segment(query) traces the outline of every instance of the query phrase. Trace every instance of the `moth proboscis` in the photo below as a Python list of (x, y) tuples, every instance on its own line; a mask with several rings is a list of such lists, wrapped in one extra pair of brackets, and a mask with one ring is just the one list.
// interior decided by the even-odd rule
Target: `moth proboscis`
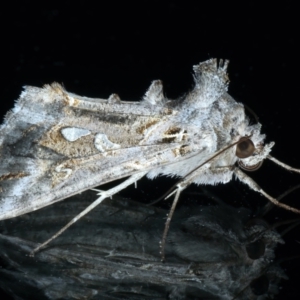
[(300, 171), (276, 160), (269, 154), (274, 143), (264, 144), (265, 135), (260, 133), (261, 124), (251, 124), (245, 113), (244, 106), (233, 99), (227, 92), (229, 80), (227, 74), (228, 61), (211, 59), (194, 66), (195, 88), (182, 98), (172, 101), (164, 96), (162, 82), (158, 80), (153, 81), (141, 102), (121, 101), (115, 93), (106, 100), (83, 97), (68, 92), (60, 85), (56, 83), (39, 88), (26, 86), (13, 110), (6, 115), (4, 123), (0, 128), (0, 157), (1, 161), (0, 182), (0, 220), (11, 218), (33, 211), (62, 200), (72, 195), (121, 178), (130, 177), (110, 190), (99, 192), (99, 197), (79, 215), (74, 218), (54, 236), (32, 251), (32, 255), (47, 244), (106, 198), (110, 197), (134, 183), (145, 175), (150, 179), (160, 175), (170, 175), (182, 178), (176, 185), (174, 202), (167, 220), (161, 244), (162, 259), (164, 259), (164, 247), (169, 224), (181, 191), (191, 183), (208, 184), (226, 183), (231, 180), (233, 175), (252, 189), (260, 193), (276, 205), (300, 214), (300, 210), (279, 202), (260, 188), (255, 182), (238, 167), (236, 163), (243, 169), (256, 169), (266, 157), (288, 170), (300, 173)]

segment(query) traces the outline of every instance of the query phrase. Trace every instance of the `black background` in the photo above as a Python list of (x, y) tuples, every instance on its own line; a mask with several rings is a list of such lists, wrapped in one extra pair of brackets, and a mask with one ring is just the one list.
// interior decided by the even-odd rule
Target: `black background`
[[(230, 59), (229, 74), (231, 82), (229, 92), (238, 101), (245, 103), (253, 109), (259, 117), (268, 141), (276, 141), (272, 156), (296, 167), (300, 167), (298, 133), (300, 128), (299, 121), (299, 19), (297, 6), (292, 0), (267, 5), (254, 1), (248, 1), (242, 4), (231, 4), (226, 1), (209, 3), (200, 1), (140, 1), (136, 3), (126, 1), (94, 4), (87, 1), (65, 1), (36, 4), (10, 1), (0, 11), (1, 27), (1, 78), (0, 85), (1, 117), (12, 107), (20, 92), (23, 85), (34, 85), (39, 86), (56, 81), (63, 84), (69, 91), (85, 96), (106, 98), (112, 93), (118, 93), (122, 100), (140, 100), (153, 79), (163, 79), (165, 94), (170, 98), (176, 98), (193, 88), (192, 66), (211, 57)], [(300, 181), (300, 176), (286, 171), (267, 161), (260, 170), (250, 175), (271, 195), (277, 196)], [(236, 205), (246, 205), (254, 208), (265, 202), (263, 198), (236, 181), (227, 185), (211, 188), (227, 202)], [(277, 299), (299, 297), (298, 279), (300, 262), (296, 259), (285, 262), (283, 266), (291, 280), (282, 283), (282, 290)], [(158, 179), (153, 182), (143, 180), (139, 188), (141, 194), (137, 196), (152, 199), (164, 193), (175, 181)], [(285, 258), (299, 254), (299, 239), (297, 228), (285, 236), (287, 243), (278, 252), (278, 257)], [(292, 214), (276, 208), (268, 216), (269, 223), (294, 218)], [(287, 197), (285, 202), (300, 208), (299, 191)], [(196, 192), (199, 188), (192, 186), (186, 193), (186, 200), (190, 192)], [(180, 205), (188, 205), (188, 200), (184, 201)], [(129, 189), (127, 196), (134, 197)]]

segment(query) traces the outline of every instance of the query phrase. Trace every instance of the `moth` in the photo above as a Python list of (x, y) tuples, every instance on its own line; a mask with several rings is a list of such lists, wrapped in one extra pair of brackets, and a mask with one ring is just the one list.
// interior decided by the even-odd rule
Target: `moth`
[(264, 191), (248, 176), (240, 169), (255, 170), (267, 158), (291, 171), (300, 171), (278, 161), (269, 154), (274, 143), (264, 144), (265, 135), (261, 134), (261, 124), (251, 124), (246, 114), (243, 104), (236, 102), (227, 92), (229, 81), (227, 73), (228, 61), (210, 59), (193, 67), (195, 84), (193, 90), (177, 100), (172, 101), (164, 96), (162, 81), (153, 81), (141, 102), (122, 101), (115, 93), (107, 99), (94, 99), (80, 96), (67, 92), (61, 85), (54, 83), (41, 88), (26, 86), (12, 111), (8, 112), (0, 129), (0, 220), (11, 218), (39, 209), (91, 188), (119, 179), (129, 177), (121, 183), (106, 191), (99, 191), (99, 198), (72, 220), (60, 231), (39, 247), (35, 249), (33, 253), (41, 248), (105, 199), (112, 196), (145, 176), (152, 179), (160, 175), (175, 176), (181, 178), (173, 192), (175, 199), (166, 223), (161, 245), (163, 250), (171, 218), (181, 191), (192, 183), (213, 185), (230, 181), (234, 175), (252, 189), (262, 194), (276, 205), (300, 214), (299, 210), (279, 202)]

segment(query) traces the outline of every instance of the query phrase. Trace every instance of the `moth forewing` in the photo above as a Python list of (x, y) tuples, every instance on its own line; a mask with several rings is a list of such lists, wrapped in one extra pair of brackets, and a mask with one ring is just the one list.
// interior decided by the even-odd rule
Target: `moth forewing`
[(10, 218), (33, 211), (61, 200), (72, 195), (105, 183), (130, 176), (127, 180), (106, 192), (102, 192), (99, 198), (88, 208), (69, 223), (66, 227), (76, 221), (105, 198), (113, 195), (146, 174), (150, 179), (160, 175), (170, 175), (184, 178), (178, 184), (177, 201), (181, 190), (191, 183), (208, 184), (226, 183), (232, 179), (233, 174), (253, 189), (265, 195), (269, 200), (274, 199), (258, 187), (251, 178), (236, 169), (235, 163), (239, 162), (243, 168), (255, 168), (269, 155), (273, 143), (264, 145), (264, 135), (260, 133), (261, 124), (250, 125), (242, 104), (236, 102), (228, 93), (227, 61), (218, 63), (215, 58), (194, 66), (195, 87), (190, 93), (176, 101), (171, 101), (164, 97), (161, 81), (154, 81), (140, 102), (123, 102), (115, 93), (106, 100), (83, 97), (68, 92), (57, 83), (40, 88), (26, 87), (12, 111), (7, 114), (4, 124), (0, 128), (0, 194), (0, 220)]
[(1, 169), (0, 173), (1, 197), (0, 219), (11, 218), (46, 206), (77, 193), (96, 186), (171, 162), (180, 157), (181, 141), (171, 142), (161, 142), (166, 137), (161, 134), (156, 135), (151, 131), (164, 131), (169, 125), (171, 116), (177, 112), (168, 108), (150, 105), (146, 100), (139, 103), (127, 102), (114, 102), (101, 99), (92, 99), (68, 93), (58, 84), (52, 84), (41, 89), (32, 87), (26, 87), (14, 109), (8, 113), (1, 128)]

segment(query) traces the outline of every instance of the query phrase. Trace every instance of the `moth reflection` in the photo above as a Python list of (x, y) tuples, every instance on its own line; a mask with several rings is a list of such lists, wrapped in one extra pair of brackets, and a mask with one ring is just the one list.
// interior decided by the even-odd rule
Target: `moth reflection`
[(157, 248), (166, 214), (165, 210), (121, 199), (107, 200), (57, 239), (33, 258), (25, 255), (47, 235), (52, 234), (64, 224), (66, 219), (75, 214), (88, 204), (88, 197), (94, 198), (91, 191), (71, 199), (43, 209), (36, 213), (27, 214), (11, 220), (2, 221), (1, 227), (6, 229), (0, 236), (2, 264), (0, 271), (0, 284), (2, 289), (14, 298), (34, 297), (37, 292), (40, 299), (81, 299), (90, 294), (90, 299), (172, 299), (234, 299), (263, 299), (278, 292), (278, 284), (281, 279), (286, 277), (280, 266), (271, 262), (275, 259), (274, 250), (278, 243), (284, 243), (277, 231), (267, 229), (267, 223), (261, 220), (251, 218), (251, 212), (244, 208), (236, 208), (223, 204), (177, 209), (172, 222), (172, 228), (169, 232), (165, 249), (168, 260), (162, 264)]

